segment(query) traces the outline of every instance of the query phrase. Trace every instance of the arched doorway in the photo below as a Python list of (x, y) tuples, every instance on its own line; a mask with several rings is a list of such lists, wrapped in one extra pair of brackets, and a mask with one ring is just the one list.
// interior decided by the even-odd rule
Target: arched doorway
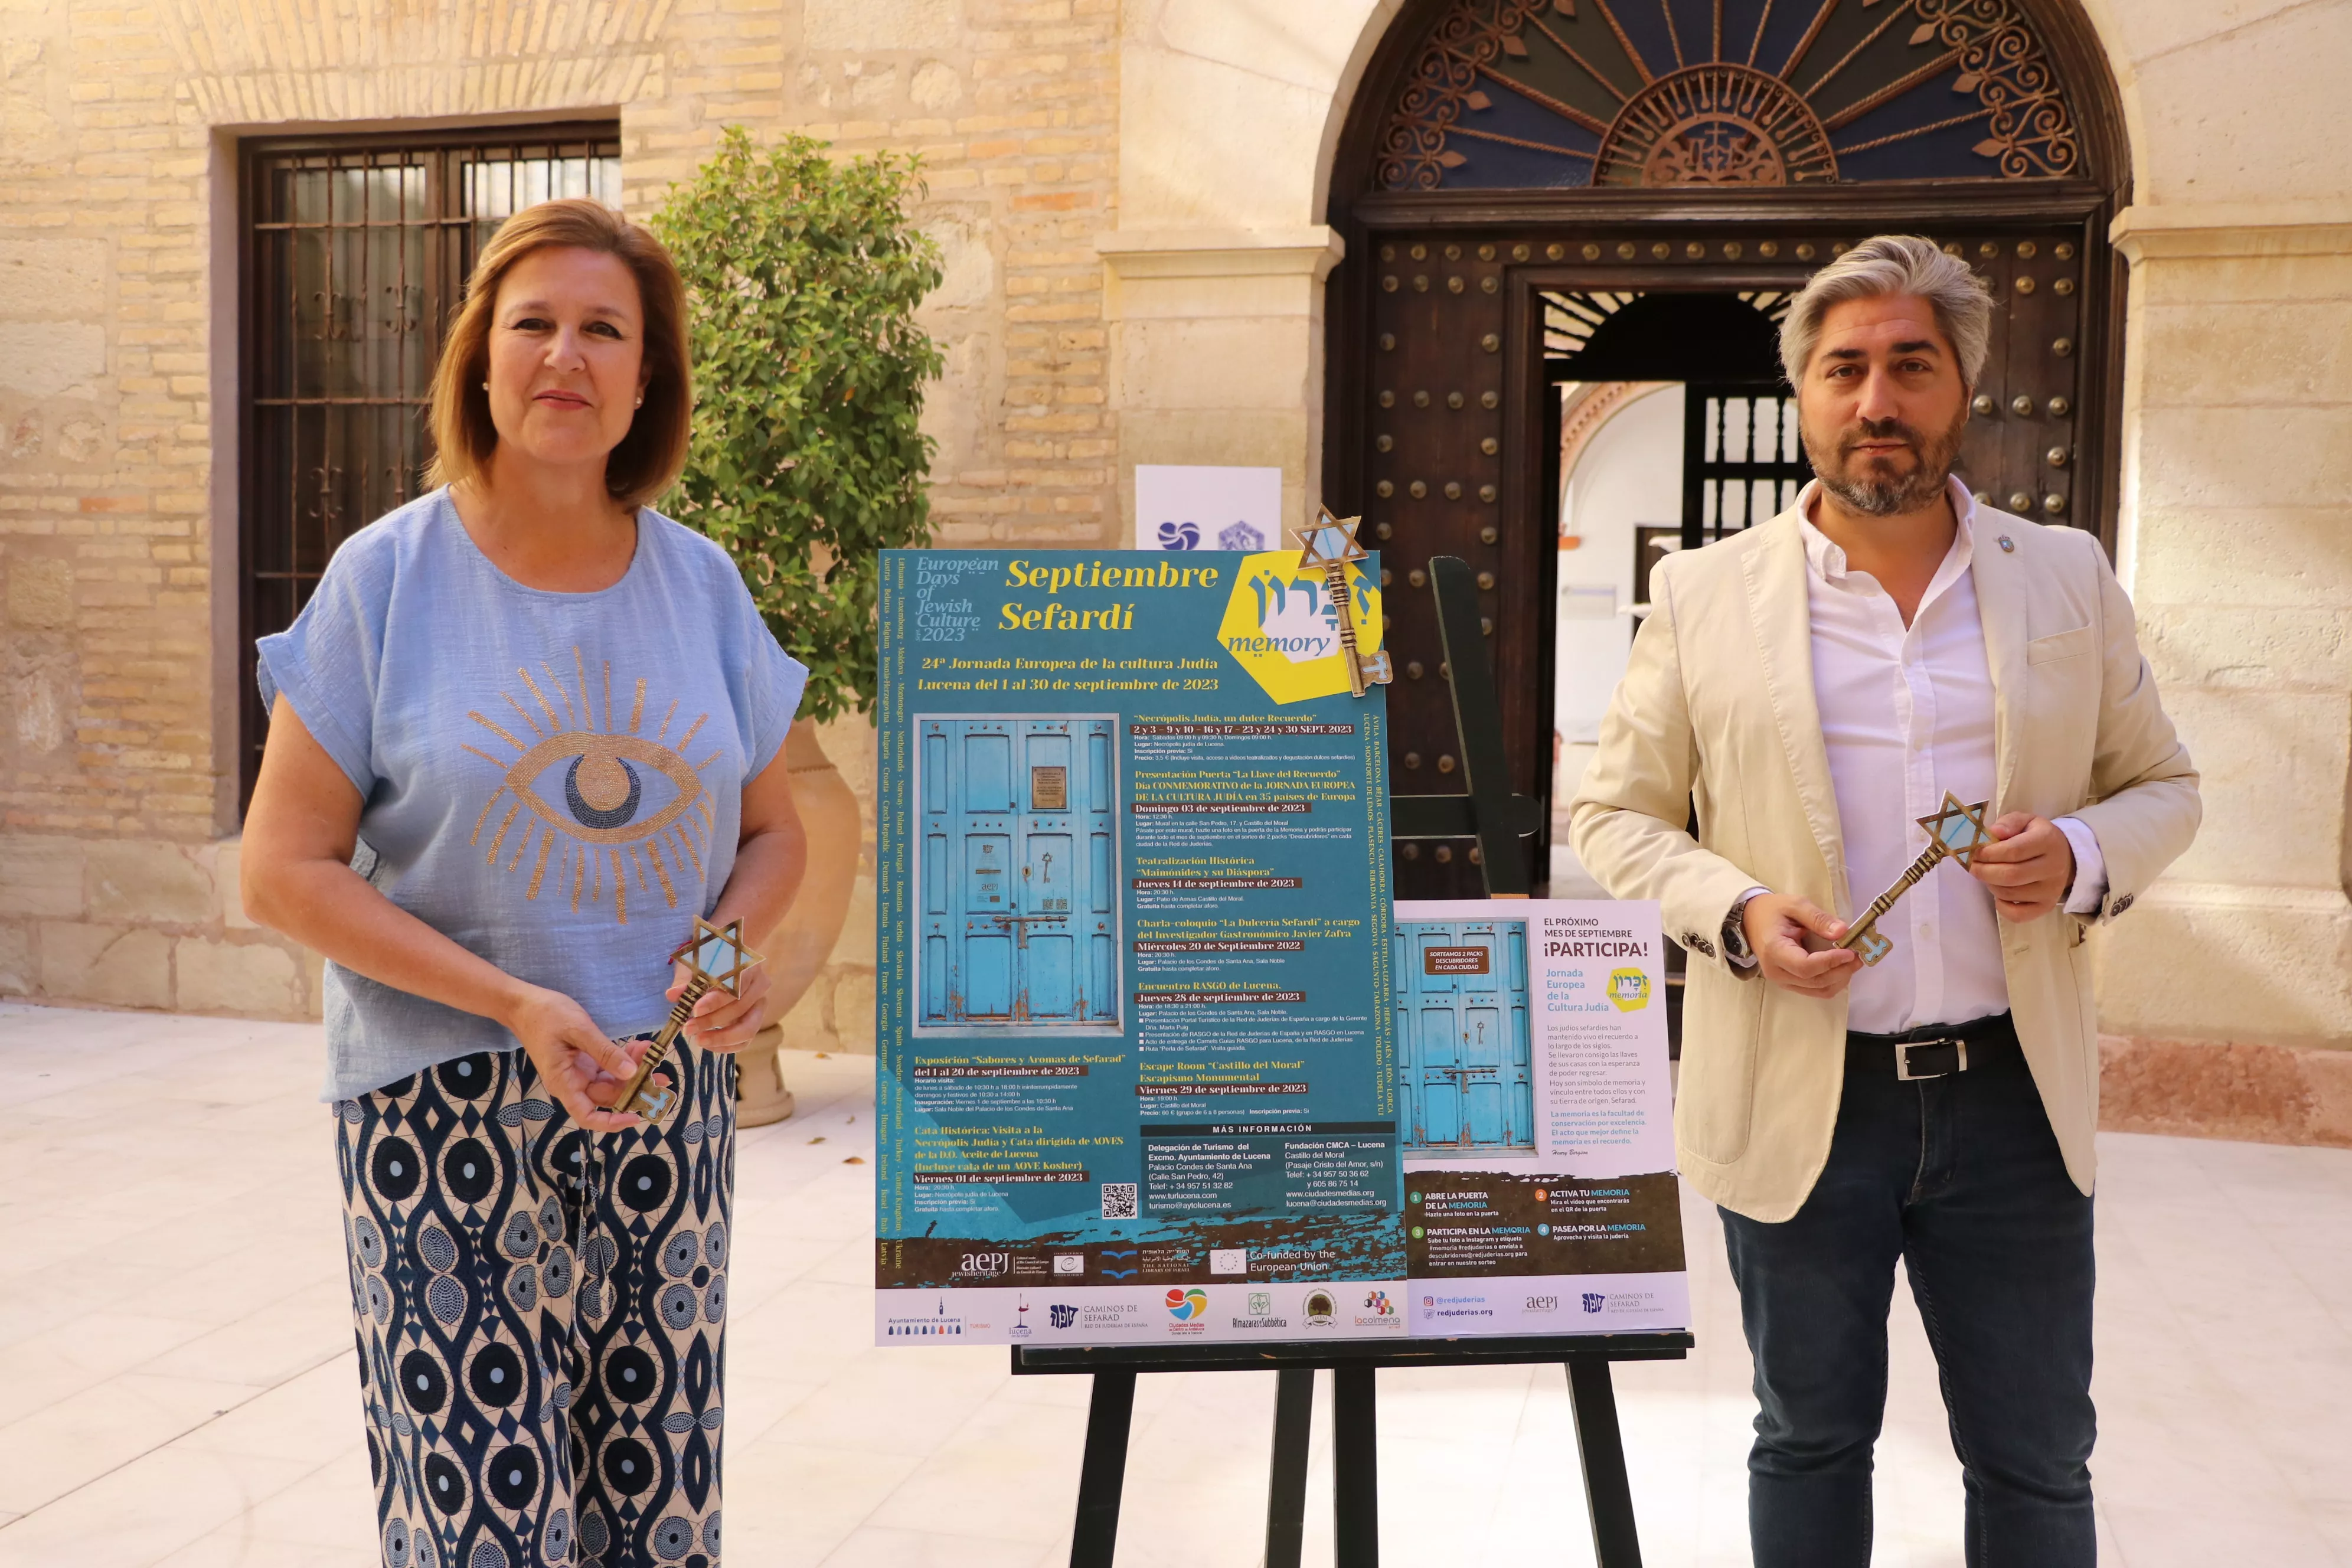
[[(2086, 21), (2060, 0), (1425, 0), (1405, 7), (1364, 74), (1337, 149), (1328, 219), (1348, 247), (1327, 286), (1324, 497), (1335, 509), (1361, 513), (1400, 588), (1436, 552), (1465, 556), (1477, 573), (1503, 699), (1514, 787), (1543, 799), (1551, 786), (1554, 591), (1563, 383), (1674, 379), (1685, 384), (1685, 419), (1756, 415), (1756, 348), (1773, 307), (1826, 259), (1872, 232), (1924, 232), (1978, 267), (2001, 305), (1960, 468), (1970, 486), (2005, 509), (2113, 536), (2121, 282), (2106, 237), (2126, 171), (2117, 97)], [(1391, 595), (1393, 763), (1400, 790), (1448, 791), (1454, 744), (1431, 602), (1410, 590)], [(1474, 892), (1466, 844), (1400, 860), (1397, 886), (1408, 897)], [(1682, 541), (1692, 545), (1764, 515), (1698, 505), (1686, 490)], [(1543, 879), (1549, 845), (1538, 844), (1531, 873)]]

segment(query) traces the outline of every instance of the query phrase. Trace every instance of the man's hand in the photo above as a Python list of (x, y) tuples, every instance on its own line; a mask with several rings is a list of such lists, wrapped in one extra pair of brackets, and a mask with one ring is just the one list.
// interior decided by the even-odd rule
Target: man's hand
[[(1798, 994), (1826, 999), (1842, 994), (1862, 964), (1857, 952), (1827, 945), (1847, 935), (1847, 924), (1800, 897), (1765, 893), (1750, 899), (1742, 911), (1742, 929), (1765, 980)], [(1809, 949), (1807, 938), (1817, 939), (1822, 946)]]
[(1979, 848), (1971, 858), (1969, 874), (1992, 891), (2000, 915), (2013, 921), (2029, 921), (2057, 909), (2072, 883), (2075, 868), (2073, 847), (2064, 832), (2051, 821), (2028, 813), (2013, 811), (1989, 824), (1989, 831), (1998, 842)]

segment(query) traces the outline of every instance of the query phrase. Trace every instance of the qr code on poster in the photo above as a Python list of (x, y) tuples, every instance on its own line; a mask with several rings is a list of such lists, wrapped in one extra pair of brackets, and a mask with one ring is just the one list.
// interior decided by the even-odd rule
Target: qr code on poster
[(1103, 1183), (1101, 1186), (1101, 1215), (1104, 1219), (1133, 1219), (1138, 1217), (1138, 1184), (1133, 1183)]

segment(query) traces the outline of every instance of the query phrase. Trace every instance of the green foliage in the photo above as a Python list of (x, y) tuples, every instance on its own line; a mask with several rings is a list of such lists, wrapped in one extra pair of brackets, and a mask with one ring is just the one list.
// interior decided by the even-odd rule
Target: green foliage
[(932, 443), (919, 429), (924, 386), (943, 366), (940, 350), (913, 320), (915, 309), (943, 276), (937, 245), (908, 222), (907, 207), (920, 192), (914, 163), (885, 154), (835, 163), (823, 143), (796, 134), (763, 150), (733, 126), (692, 182), (676, 188), (650, 225), (670, 250), (688, 284), (697, 392), (691, 455), (670, 504), (679, 520), (724, 545), (735, 560), (778, 641), (811, 670), (803, 715), (822, 721), (875, 701), (879, 549), (923, 545), (931, 536), (925, 480)]

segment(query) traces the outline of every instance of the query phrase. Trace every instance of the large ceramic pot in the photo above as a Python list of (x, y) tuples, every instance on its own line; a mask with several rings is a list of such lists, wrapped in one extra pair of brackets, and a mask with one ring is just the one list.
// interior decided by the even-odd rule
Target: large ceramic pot
[[(807, 868), (799, 893), (781, 926), (765, 942), (763, 952), (773, 980), (767, 1016), (779, 1021), (792, 1011), (824, 968), (838, 938), (854, 889), (862, 831), (856, 798), (819, 743), (813, 724), (801, 721), (789, 730), (783, 754), (808, 844)], [(794, 1101), (777, 1064), (782, 1027), (772, 1021), (739, 1053), (739, 1125), (758, 1126), (791, 1116)]]

